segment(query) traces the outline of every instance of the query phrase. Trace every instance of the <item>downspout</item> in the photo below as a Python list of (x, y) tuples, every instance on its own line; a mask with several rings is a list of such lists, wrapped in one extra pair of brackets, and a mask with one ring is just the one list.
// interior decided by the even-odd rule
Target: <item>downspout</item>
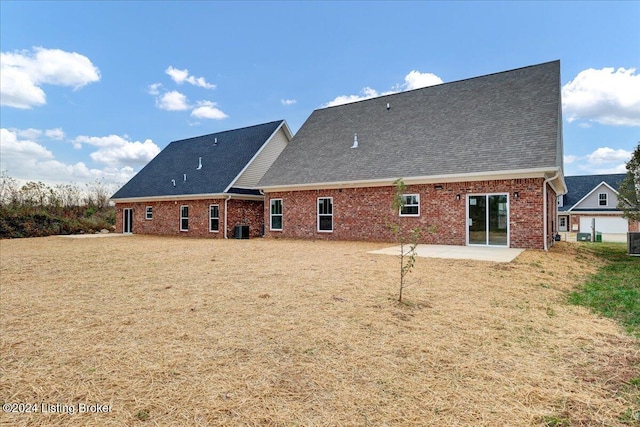
[(547, 202), (547, 191), (546, 187), (549, 182), (555, 179), (560, 175), (560, 171), (556, 171), (555, 175), (551, 177), (544, 180), (543, 185), (543, 228), (544, 232), (543, 239), (543, 247), (544, 251), (548, 251), (547, 232), (548, 217)]
[(227, 202), (231, 199), (231, 195), (230, 195), (225, 199), (224, 204), (224, 239), (228, 239), (227, 232), (227, 212), (228, 204)]

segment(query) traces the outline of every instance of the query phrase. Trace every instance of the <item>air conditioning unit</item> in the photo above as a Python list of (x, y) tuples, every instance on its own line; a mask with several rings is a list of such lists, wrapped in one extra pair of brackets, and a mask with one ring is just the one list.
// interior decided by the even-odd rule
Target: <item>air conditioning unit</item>
[(590, 242), (591, 240), (591, 233), (578, 233), (577, 236), (577, 241), (586, 242)]
[(631, 255), (636, 256), (640, 256), (640, 232), (628, 232), (628, 254)]

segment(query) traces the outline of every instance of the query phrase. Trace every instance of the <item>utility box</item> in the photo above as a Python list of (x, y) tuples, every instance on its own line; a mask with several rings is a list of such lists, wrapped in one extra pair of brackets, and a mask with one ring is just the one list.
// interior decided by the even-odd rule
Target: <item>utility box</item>
[(595, 242), (602, 242), (602, 233), (598, 232), (596, 232), (595, 238)]
[(590, 242), (591, 240), (591, 233), (578, 233), (577, 236), (577, 241), (586, 242)]
[(249, 226), (245, 225), (236, 225), (234, 229), (234, 237), (237, 239), (249, 239)]
[(640, 256), (640, 232), (628, 232), (628, 254), (631, 255), (636, 256)]

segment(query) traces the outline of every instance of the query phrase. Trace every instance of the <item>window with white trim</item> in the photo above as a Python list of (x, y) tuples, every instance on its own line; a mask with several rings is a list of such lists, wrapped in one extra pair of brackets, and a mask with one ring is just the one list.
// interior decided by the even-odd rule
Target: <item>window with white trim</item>
[(282, 199), (271, 199), (270, 204), (270, 230), (275, 231), (283, 231), (283, 203)]
[(189, 229), (189, 207), (186, 205), (182, 205), (180, 208), (180, 231), (188, 231)]
[(420, 199), (419, 194), (408, 194), (402, 195), (403, 201), (403, 206), (400, 211), (399, 216), (419, 216), (420, 214), (419, 203), (420, 205)]
[(601, 206), (607, 206), (608, 204), (608, 194), (606, 193), (599, 193), (598, 196), (598, 205)]
[(210, 227), (209, 231), (212, 232), (218, 232), (219, 230), (219, 205), (215, 204), (217, 205), (210, 205), (210, 209), (209, 216)]
[(153, 218), (153, 207), (151, 206), (146, 206), (145, 217), (146, 220), (152, 220)]
[(333, 232), (333, 201), (332, 197), (327, 197), (325, 198), (318, 198), (318, 207), (317, 230), (320, 232)]

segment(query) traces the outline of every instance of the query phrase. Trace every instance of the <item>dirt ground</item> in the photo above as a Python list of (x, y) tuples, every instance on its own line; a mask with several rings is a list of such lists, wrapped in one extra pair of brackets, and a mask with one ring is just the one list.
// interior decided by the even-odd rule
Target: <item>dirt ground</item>
[(628, 391), (630, 379), (640, 377), (640, 342), (626, 335), (616, 323), (566, 303), (566, 293), (599, 265), (580, 245), (561, 242), (548, 251), (526, 251), (509, 264), (462, 260), (418, 259), (405, 293), (406, 305), (396, 303), (399, 263), (397, 257), (367, 253), (389, 245), (370, 243), (263, 240), (216, 240), (130, 236), (106, 239), (69, 239), (57, 237), (0, 241), (0, 399), (3, 404), (2, 425), (23, 426), (226, 425), (269, 426), (424, 426), (626, 425), (633, 403)]

